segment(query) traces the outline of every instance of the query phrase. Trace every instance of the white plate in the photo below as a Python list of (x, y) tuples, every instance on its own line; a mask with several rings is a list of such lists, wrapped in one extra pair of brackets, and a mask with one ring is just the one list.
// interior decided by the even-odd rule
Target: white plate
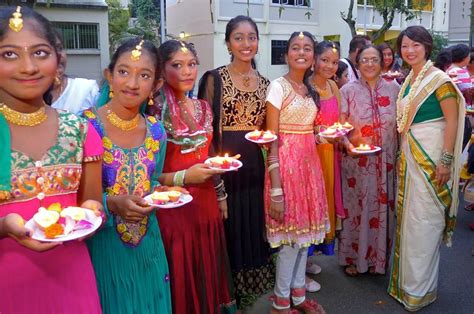
[(155, 204), (154, 205), (151, 195), (151, 194), (143, 198), (147, 201), (148, 205), (160, 208), (168, 209), (180, 207), (192, 201), (193, 197), (189, 194), (181, 194), (179, 200), (175, 202), (169, 202), (165, 204), (161, 205)]
[(375, 153), (381, 150), (381, 147), (375, 146), (375, 148), (371, 150), (359, 150), (356, 148), (355, 148), (351, 150), (353, 153), (360, 154), (370, 154)]
[(271, 139), (266, 140), (262, 139), (256, 140), (250, 138), (250, 134), (251, 132), (245, 134), (245, 138), (249, 141), (253, 142), (254, 143), (261, 144), (270, 143), (274, 141), (278, 138), (276, 134), (275, 136), (273, 133), (273, 138)]
[(319, 135), (325, 138), (336, 138), (341, 137), (348, 134), (348, 133), (354, 129), (353, 127), (348, 129), (342, 128), (338, 129), (338, 130), (339, 131), (334, 134), (325, 134), (324, 131), (320, 132), (319, 131)]
[(32, 238), (39, 241), (44, 242), (62, 242), (74, 240), (84, 237), (94, 232), (101, 226), (102, 222), (102, 217), (96, 216), (94, 212), (88, 209), (85, 209), (86, 218), (85, 219), (94, 225), (89, 229), (85, 229), (73, 231), (67, 235), (62, 236), (58, 236), (52, 239), (45, 237), (44, 233), (35, 223), (33, 218), (26, 222), (25, 227), (29, 229), (33, 230)]
[(226, 171), (226, 172), (230, 171), (234, 171), (242, 167), (243, 165), (244, 164), (240, 161), (236, 159), (233, 159), (233, 163), (236, 162), (237, 164), (237, 166), (231, 166), (230, 168), (226, 169), (211, 166), (211, 159), (213, 158), (208, 158), (205, 162), (205, 164), (209, 165), (209, 168), (212, 169)]

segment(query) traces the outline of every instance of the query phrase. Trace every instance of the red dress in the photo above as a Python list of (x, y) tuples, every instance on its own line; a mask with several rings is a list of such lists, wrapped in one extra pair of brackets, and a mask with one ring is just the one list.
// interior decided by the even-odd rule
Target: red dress
[[(231, 281), (223, 223), (217, 203), (217, 199), (212, 180), (209, 180), (201, 185), (184, 185), (193, 197), (193, 202), (178, 208), (170, 209), (158, 209), (157, 215), (169, 265), (173, 308), (173, 312), (178, 314), (199, 313), (232, 313), (237, 309), (231, 293)], [(209, 132), (207, 143), (196, 151), (184, 154), (181, 151), (181, 146), (168, 141), (163, 173), (174, 172), (188, 168), (197, 163), (202, 163), (208, 158), (208, 149), (212, 136)]]

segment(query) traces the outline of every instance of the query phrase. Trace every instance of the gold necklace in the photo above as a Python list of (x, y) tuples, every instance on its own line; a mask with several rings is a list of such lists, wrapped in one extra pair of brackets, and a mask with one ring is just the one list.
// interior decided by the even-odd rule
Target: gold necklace
[(250, 75), (248, 75), (252, 72), (253, 75), (253, 69), (251, 69), (246, 73), (242, 73), (238, 71), (234, 65), (232, 65), (232, 69), (238, 74), (242, 77), (242, 82), (245, 87), (249, 87), (250, 85)]
[(317, 82), (314, 82), (314, 86), (316, 90), (322, 99), (323, 98), (327, 98), (329, 96), (329, 92), (327, 84), (329, 83), (326, 80), (326, 87), (324, 89), (319, 87), (316, 83)]
[(107, 114), (106, 116), (109, 122), (114, 126), (124, 131), (130, 131), (134, 129), (138, 126), (139, 120), (140, 119), (139, 114), (138, 114), (130, 120), (126, 120), (122, 119), (106, 105), (106, 110)]
[(13, 110), (3, 103), (0, 103), (0, 112), (5, 118), (9, 122), (16, 125), (21, 126), (35, 126), (40, 124), (46, 120), (48, 116), (47, 116), (45, 108), (45, 104), (41, 107), (35, 112), (31, 113), (24, 113)]

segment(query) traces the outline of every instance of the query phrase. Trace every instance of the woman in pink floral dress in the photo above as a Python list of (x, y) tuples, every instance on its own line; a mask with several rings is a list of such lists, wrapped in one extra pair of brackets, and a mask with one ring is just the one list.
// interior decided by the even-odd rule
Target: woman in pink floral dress
[(367, 46), (360, 50), (356, 60), (361, 73), (361, 79), (347, 84), (341, 90), (342, 101), (341, 108), (341, 122), (347, 121), (355, 127), (349, 137), (351, 144), (346, 147), (350, 149), (361, 144), (375, 145), (383, 149), (379, 152), (367, 155), (344, 156), (342, 164), (342, 180), (343, 202), (347, 217), (343, 222), (342, 230), (339, 239), (339, 264), (345, 266), (345, 272), (352, 276), (366, 272), (384, 274), (386, 269), (391, 237), (393, 228), (394, 206), (396, 183), (394, 171), (398, 142), (396, 130), (396, 101), (399, 89), (398, 84), (381, 79), (380, 75), (383, 59), (382, 52), (373, 46)]

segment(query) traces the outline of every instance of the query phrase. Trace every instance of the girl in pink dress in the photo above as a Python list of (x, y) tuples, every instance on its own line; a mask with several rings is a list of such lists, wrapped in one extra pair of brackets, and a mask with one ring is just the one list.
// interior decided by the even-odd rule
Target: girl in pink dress
[(92, 127), (83, 119), (62, 111), (58, 112), (44, 104), (43, 97), (52, 84), (57, 72), (58, 60), (52, 26), (45, 18), (30, 9), (6, 7), (0, 10), (0, 91), (0, 215), (6, 217), (0, 221), (0, 313), (101, 313), (94, 273), (85, 242), (74, 241), (61, 244), (41, 243), (30, 238), (32, 231), (24, 228), (24, 223), (33, 217), (40, 206), (47, 207), (51, 204), (59, 202), (63, 207), (70, 205), (101, 209), (100, 162), (102, 151), (100, 139)]
[(276, 268), (276, 282), (274, 290), (275, 296), (272, 313), (289, 313), (292, 302), (293, 308), (308, 313), (321, 313), (325, 311), (318, 304), (305, 299), (305, 269), (309, 245), (322, 243), (329, 228), (327, 213), (327, 203), (321, 166), (316, 150), (314, 128), (318, 110), (319, 100), (316, 93), (307, 81), (303, 82), (313, 62), (315, 42), (312, 35), (307, 32), (294, 32), (288, 42), (286, 57), (290, 71), (284, 76), (273, 81), (269, 87), (267, 98), (267, 128), (278, 134), (278, 140), (273, 142), (269, 148), (265, 192), (265, 206), (267, 237), (271, 246), (279, 249)]
[[(317, 124), (323, 126), (328, 127), (339, 121), (339, 107), (340, 95), (339, 90), (335, 82), (331, 80), (336, 73), (340, 57), (338, 48), (334, 43), (327, 41), (319, 42), (315, 49), (315, 71), (310, 79), (312, 85), (316, 90), (320, 97), (320, 110), (317, 117)], [(342, 202), (341, 181), (341, 154), (335, 150), (335, 146), (330, 143), (321, 143), (317, 145), (317, 152), (320, 159), (324, 178), (325, 188), (328, 204), (328, 215), (330, 223), (330, 230), (326, 235), (323, 243), (315, 248), (327, 255), (334, 255), (336, 223), (336, 217), (341, 218), (345, 218)], [(316, 291), (320, 289), (320, 285), (312, 279), (307, 278), (306, 288), (310, 291), (310, 287)], [(315, 266), (309, 259), (308, 261), (307, 273), (311, 273), (316, 269), (320, 270), (320, 268)], [(310, 248), (310, 254), (314, 251)]]

